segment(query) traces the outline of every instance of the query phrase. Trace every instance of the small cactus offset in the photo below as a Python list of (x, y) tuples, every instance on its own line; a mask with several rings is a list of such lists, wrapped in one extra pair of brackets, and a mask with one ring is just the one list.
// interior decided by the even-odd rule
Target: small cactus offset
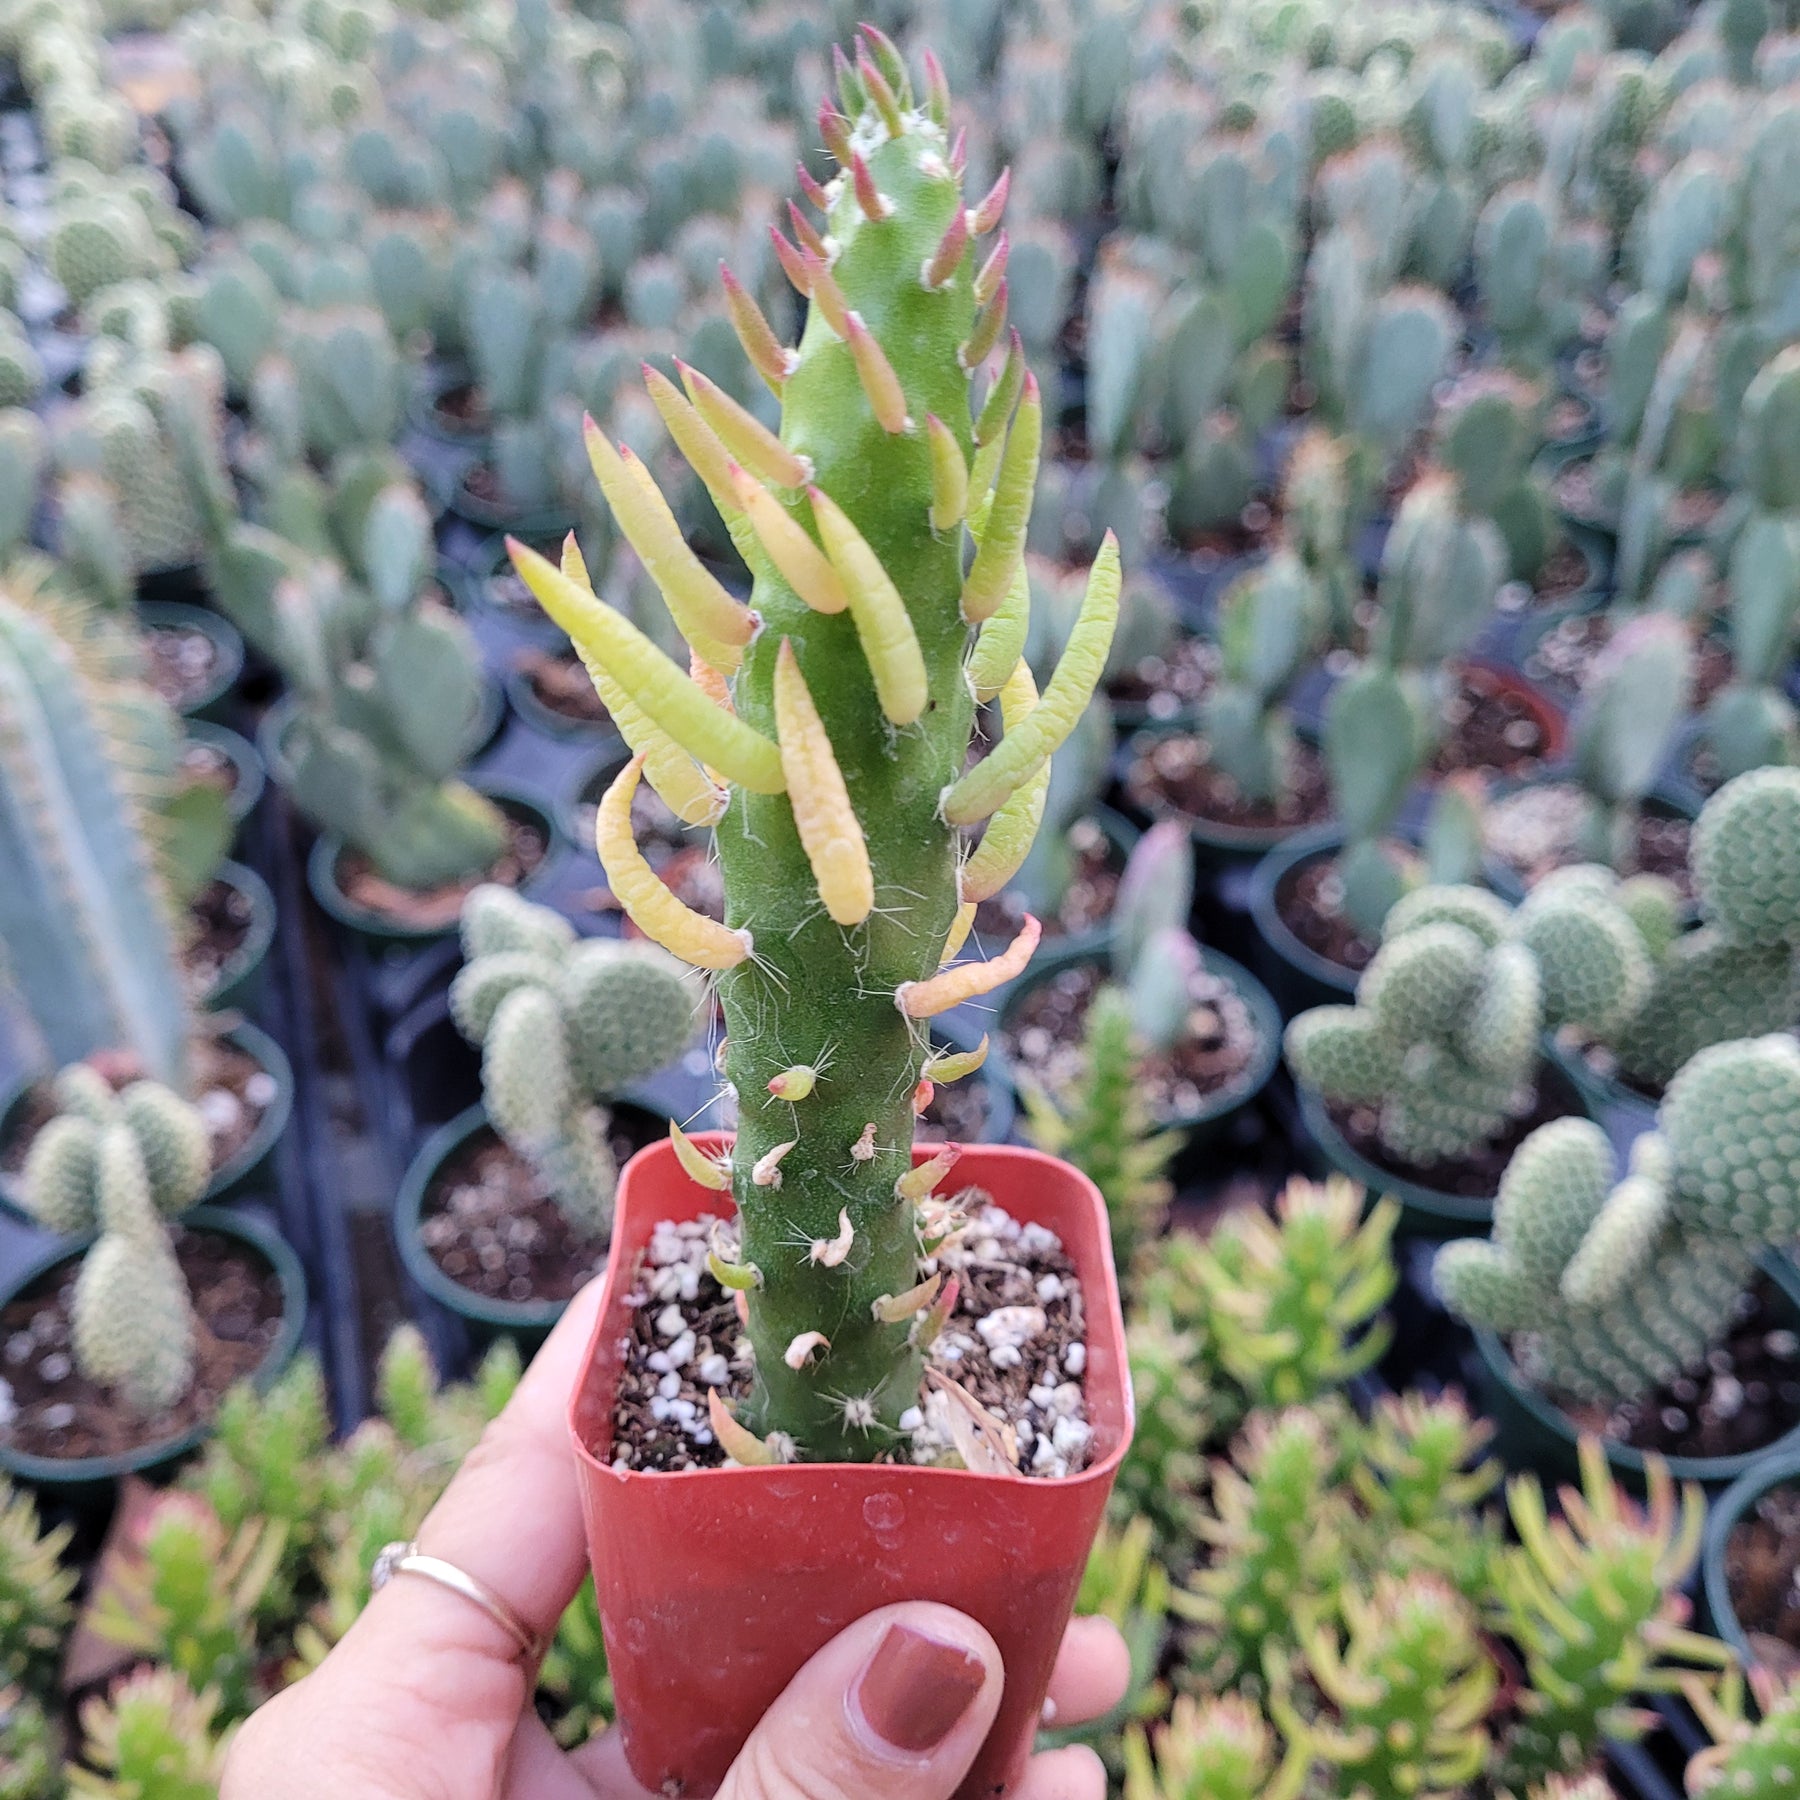
[(1514, 1336), (1521, 1366), (1534, 1381), (1573, 1399), (1613, 1402), (1637, 1398), (1701, 1360), (1726, 1332), (1760, 1251), (1787, 1243), (1800, 1229), (1800, 1156), (1794, 1153), (1790, 1127), (1800, 1105), (1800, 1048), (1790, 1036), (1771, 1036), (1714, 1045), (1699, 1052), (1670, 1083), (1653, 1132), (1637, 1139), (1623, 1180), (1604, 1132), (1588, 1121), (1566, 1118), (1541, 1127), (1520, 1145), (1501, 1180), (1491, 1240), (1462, 1240), (1439, 1251), (1433, 1276), (1443, 1300), (1458, 1317)]
[[(697, 370), (650, 384), (659, 409), (751, 561), (755, 582), (749, 608), (726, 593), (686, 549), (636, 457), (590, 428), (588, 450), (619, 527), (644, 557), (700, 667), (695, 680), (592, 593), (573, 554), (565, 570), (515, 545), (519, 573), (578, 644), (636, 754), (599, 807), (598, 845), (613, 891), (647, 936), (718, 974), (740, 1122), (729, 1180), (741, 1219), (757, 1380), (744, 1420), (809, 1459), (866, 1460), (891, 1450), (920, 1381), (919, 1323), (894, 1298), (920, 1292), (922, 1180), (911, 1175), (912, 1099), (927, 1056), (922, 1022), (1022, 970), (1040, 934), (1035, 920), (993, 961), (940, 968), (964, 936), (975, 898), (959, 880), (959, 831), (987, 820), (980, 866), (1003, 886), (1034, 836), (1051, 754), (1073, 728), (1105, 665), (1121, 588), (1116, 546), (1103, 546), (1066, 648), (1040, 699), (1020, 658), (1025, 617), (1023, 550), (1043, 426), (1038, 386), (1003, 340), (1006, 283), (977, 241), (998, 226), (1006, 182), (970, 205), (936, 76), (921, 105), (888, 40), (870, 30), (820, 128), (840, 167), (823, 194), (828, 219), (780, 245), (783, 264), (811, 304), (801, 345), (785, 347), (743, 291), (727, 286), (732, 315), (751, 365), (782, 400), (776, 435)], [(672, 901), (630, 840), (630, 798), (644, 777), (715, 828), (727, 899), (723, 925)], [(1007, 734), (989, 757), (964, 773), (976, 697), (999, 696)], [(848, 1219), (849, 1255), (821, 1259), (808, 1246), (837, 1240)], [(985, 367), (991, 377), (972, 407), (970, 374)], [(965, 526), (978, 540), (964, 575)]]
[[(1709, 1794), (1742, 1796), (1742, 1800), (1791, 1800), (1800, 1790), (1800, 1686), (1784, 1686), (1763, 1665), (1753, 1663), (1747, 1671), (1732, 1667), (1721, 1682), (1710, 1685), (1697, 1679), (1684, 1683), (1682, 1691), (1715, 1741), (1691, 1760), (1686, 1773), (1686, 1791), (1697, 1800)], [(1755, 1697), (1757, 1719), (1753, 1724), (1745, 1714), (1745, 1678)]]
[(1297, 1078), (1334, 1104), (1377, 1107), (1381, 1142), (1392, 1154), (1419, 1165), (1462, 1156), (1500, 1133), (1508, 1119), (1527, 1109), (1538, 1064), (1542, 1003), (1538, 969), (1529, 952), (1506, 940), (1508, 914), (1504, 903), (1482, 890), (1455, 886), (1418, 889), (1394, 907), (1388, 918), (1382, 946), (1358, 982), (1356, 1005), (1320, 1007), (1297, 1016), (1287, 1028), (1286, 1055)]
[(562, 916), (492, 884), (475, 888), (463, 906), (462, 932), (466, 963), (451, 987), (450, 1004), (459, 1029), (483, 1050), (483, 1092), (491, 1121), (504, 1139), (535, 1171), (573, 1228), (597, 1237), (609, 1233), (617, 1171), (608, 1141), (610, 1120), (603, 1103), (677, 1058), (695, 1033), (696, 991), (683, 968), (654, 947), (592, 939), (579, 942)]
[(101, 1185), (104, 1178), (134, 1180), (129, 1161), (116, 1156), (103, 1163), (102, 1148), (107, 1131), (119, 1126), (130, 1135), (156, 1211), (165, 1218), (178, 1216), (201, 1199), (212, 1173), (211, 1139), (199, 1110), (171, 1090), (149, 1081), (137, 1081), (118, 1092), (88, 1064), (74, 1064), (57, 1075), (51, 1093), (57, 1110), (32, 1140), (21, 1179), (25, 1207), (47, 1228), (71, 1236), (95, 1231), (112, 1209)]

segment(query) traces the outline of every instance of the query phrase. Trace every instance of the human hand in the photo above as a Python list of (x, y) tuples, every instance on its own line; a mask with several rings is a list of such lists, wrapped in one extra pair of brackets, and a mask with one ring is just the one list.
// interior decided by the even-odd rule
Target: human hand
[[(653, 1800), (630, 1775), (616, 1732), (565, 1754), (532, 1709), (532, 1679), (508, 1634), (471, 1601), (419, 1577), (389, 1581), (318, 1669), (264, 1706), (241, 1728), (228, 1757), (220, 1800)], [(999, 1704), (1003, 1675), (995, 1643), (973, 1620), (943, 1605), (912, 1603), (880, 1609), (848, 1627), (804, 1667), (752, 1734), (719, 1795), (730, 1800), (949, 1800), (977, 1751)], [(592, 1282), (575, 1301), (418, 1533), (422, 1551), (453, 1563), (498, 1593), (530, 1629), (549, 1637), (581, 1583), (588, 1561), (564, 1409), (591, 1331), (601, 1284)], [(1124, 1695), (1129, 1655), (1115, 1628), (1099, 1618), (1072, 1622), (1053, 1673), (1050, 1696), (1058, 1723), (1077, 1724), (1103, 1715)], [(1093, 1752), (1077, 1746), (1034, 1757), (1015, 1800), (1104, 1800), (1104, 1772)]]

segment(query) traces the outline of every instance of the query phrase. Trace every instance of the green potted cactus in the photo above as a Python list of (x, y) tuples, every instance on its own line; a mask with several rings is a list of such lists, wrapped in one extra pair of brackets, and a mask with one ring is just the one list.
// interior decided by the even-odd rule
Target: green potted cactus
[[(269, 1153), (287, 1118), (292, 1079), (278, 1046), (246, 1022), (196, 1019), (184, 962), (179, 897), (196, 887), (179, 786), (179, 739), (167, 708), (136, 680), (132, 657), (120, 658), (116, 636), (84, 608), (40, 601), (0, 600), (0, 846), (9, 877), (0, 887), (0, 932), (9, 980), (41, 1042), (42, 1065), (50, 1070), (102, 1054), (126, 1080), (144, 1075), (220, 1112), (215, 1198), (242, 1184)], [(0, 1150), (19, 1151), (34, 1125), (52, 1110), (32, 1068), (0, 1096)], [(225, 832), (221, 810), (220, 814), (203, 870), (211, 873)]]
[(1133, 848), (1118, 886), (1107, 940), (1099, 946), (1074, 944), (1039, 956), (1031, 970), (1008, 989), (1000, 1014), (1001, 1039), (1029, 1105), (1039, 1116), (1074, 1074), (1088, 1016), (1109, 983), (1122, 988), (1140, 1058), (1136, 1079), (1148, 1095), (1150, 1115), (1158, 1126), (1174, 1130), (1191, 1149), (1212, 1139), (1241, 1109), (1254, 1104), (1279, 1058), (1280, 1018), (1265, 989), (1235, 961), (1196, 942), (1186, 929), (1195, 891), (1195, 860), (1191, 841), (1181, 823), (1167, 819), (1151, 827)]
[[(1800, 1110), (1800, 1046), (1788, 1035), (1716, 1043), (1698, 1052), (1670, 1082), (1653, 1131), (1636, 1139), (1622, 1178), (1607, 1134), (1591, 1122), (1569, 1118), (1541, 1127), (1521, 1144), (1501, 1180), (1491, 1240), (1465, 1239), (1439, 1250), (1434, 1283), (1450, 1311), (1475, 1326), (1490, 1397), (1516, 1455), (1535, 1462), (1568, 1463), (1580, 1432), (1575, 1416), (1606, 1419), (1608, 1460), (1629, 1477), (1642, 1480), (1649, 1449), (1673, 1449), (1686, 1476), (1722, 1487), (1773, 1446), (1800, 1443), (1800, 1418), (1780, 1405), (1745, 1406), (1733, 1358), (1744, 1353), (1743, 1331), (1792, 1333), (1800, 1314), (1800, 1276), (1779, 1252), (1800, 1229), (1800, 1164), (1790, 1129)], [(1747, 1319), (1742, 1301), (1760, 1266), (1768, 1286), (1761, 1323)], [(1715, 1399), (1693, 1381), (1696, 1374), (1730, 1381)], [(1682, 1377), (1688, 1380), (1686, 1409), (1666, 1395)]]
[[(1374, 1190), (1398, 1194), (1409, 1231), (1449, 1236), (1480, 1227), (1489, 1218), (1507, 1152), (1533, 1120), (1581, 1109), (1579, 1095), (1540, 1054), (1546, 997), (1536, 958), (1519, 938), (1505, 902), (1475, 887), (1431, 885), (1404, 897), (1388, 914), (1380, 948), (1357, 983), (1354, 1005), (1324, 1005), (1299, 1014), (1288, 1026), (1285, 1048), (1308, 1131), (1331, 1163)], [(1598, 1005), (1589, 993), (1554, 996), (1566, 1008)]]
[[(968, 1070), (972, 1058), (927, 1060), (926, 1022), (1022, 971), (1040, 934), (1034, 919), (990, 962), (954, 961), (974, 912), (958, 871), (1016, 868), (1034, 834), (1050, 759), (1093, 693), (1107, 657), (1121, 584), (1116, 545), (1104, 544), (1064, 652), (1040, 699), (1021, 657), (1027, 621), (1023, 549), (1043, 423), (1036, 380), (1001, 364), (976, 406), (970, 382), (1002, 340), (1004, 288), (977, 302), (982, 236), (997, 227), (1007, 183), (970, 205), (936, 61), (920, 102), (891, 43), (870, 29), (819, 122), (841, 172), (812, 196), (828, 213), (819, 248), (784, 248), (810, 311), (799, 348), (784, 347), (739, 288), (726, 289), (747, 356), (782, 401), (779, 436), (698, 378), (660, 394), (671, 432), (707, 485), (756, 574), (749, 608), (721, 589), (683, 544), (633, 457), (590, 429), (595, 476), (698, 657), (697, 681), (594, 596), (572, 551), (561, 568), (519, 546), (518, 569), (584, 654), (634, 754), (600, 803), (596, 838), (612, 891), (647, 937), (717, 975), (739, 1121), (735, 1140), (678, 1137), (635, 1158), (621, 1179), (601, 1316), (571, 1412), (626, 1753), (648, 1786), (716, 1784), (767, 1701), (839, 1624), (902, 1592), (960, 1604), (996, 1633), (1010, 1673), (1000, 1715), (963, 1791), (1005, 1791), (1021, 1770), (1053, 1657), (1128, 1429), (1122, 1326), (1100, 1197), (1080, 1175), (1031, 1150), (914, 1146), (920, 1087)], [(1008, 1211), (1012, 1231), (1053, 1233), (1083, 1289), (1086, 1423), (998, 1417), (928, 1354), (959, 1317), (954, 1197), (965, 1181)], [(690, 1422), (708, 1441), (661, 1473), (616, 1407), (634, 1374), (619, 1360), (646, 1248), (707, 1247), (693, 1220), (721, 1219), (708, 1268), (744, 1306), (755, 1380), (706, 1395)], [(708, 784), (727, 903), (723, 923), (688, 910), (654, 877), (630, 838), (630, 800), (646, 776), (676, 811)], [(1007, 731), (986, 759), (966, 767), (977, 696), (998, 696)], [(988, 829), (965, 864), (958, 834), (985, 820)]]
[(197, 1109), (157, 1082), (137, 1081), (117, 1092), (97, 1069), (76, 1063), (59, 1074), (53, 1091), (59, 1112), (34, 1136), (22, 1175), (23, 1201), (32, 1219), (78, 1244), (60, 1247), (15, 1277), (0, 1295), (0, 1312), (34, 1339), (34, 1356), (10, 1377), (14, 1408), (0, 1437), (0, 1466), (23, 1480), (80, 1490), (171, 1461), (201, 1440), (227, 1390), (241, 1378), (273, 1379), (294, 1351), (305, 1315), (304, 1285), (297, 1258), (254, 1224), (196, 1204), (207, 1188), (211, 1160), (208, 1127)]
[[(451, 1015), (466, 1038), (481, 1047), (483, 1103), (448, 1123), (420, 1150), (398, 1192), (394, 1228), (404, 1264), (426, 1293), (482, 1330), (542, 1336), (603, 1260), (611, 1232), (620, 1157), (613, 1146), (622, 1135), (636, 1147), (666, 1136), (668, 1117), (640, 1102), (614, 1106), (647, 1078), (680, 1056), (694, 1037), (699, 991), (682, 966), (649, 944), (577, 938), (560, 914), (492, 885), (475, 888), (464, 905), (461, 932), (466, 963), (450, 988)], [(508, 1253), (493, 1270), (482, 1253), (496, 1242)]]

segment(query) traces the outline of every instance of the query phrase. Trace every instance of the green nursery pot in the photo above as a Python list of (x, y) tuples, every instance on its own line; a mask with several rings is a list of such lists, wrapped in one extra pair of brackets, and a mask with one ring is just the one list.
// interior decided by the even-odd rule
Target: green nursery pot
[(1275, 899), (1280, 882), (1292, 871), (1309, 862), (1330, 857), (1342, 848), (1344, 837), (1340, 826), (1328, 824), (1287, 835), (1259, 859), (1251, 873), (1250, 910), (1260, 952), (1258, 971), (1286, 1019), (1314, 1006), (1347, 1003), (1354, 992), (1361, 973), (1329, 960), (1301, 942), (1282, 918)]
[[(1474, 1332), (1479, 1359), (1477, 1378), (1484, 1409), (1497, 1423), (1496, 1451), (1510, 1468), (1535, 1470), (1549, 1479), (1577, 1479), (1579, 1428), (1564, 1412), (1522, 1378), (1498, 1334), (1479, 1328)], [(1740, 1510), (1771, 1483), (1748, 1487), (1776, 1461), (1800, 1461), (1800, 1425), (1765, 1446), (1739, 1455), (1713, 1458), (1675, 1456), (1664, 1458), (1676, 1480), (1698, 1482), (1712, 1495), (1720, 1495), (1735, 1483), (1748, 1489)], [(1758, 1261), (1774, 1288), (1775, 1311), (1784, 1327), (1800, 1332), (1800, 1272), (1785, 1255), (1770, 1253)], [(1645, 1490), (1645, 1452), (1603, 1439), (1608, 1466), (1624, 1486), (1641, 1495)]]
[(214, 668), (205, 688), (178, 710), (185, 716), (216, 720), (241, 674), (245, 656), (244, 640), (238, 630), (223, 616), (207, 608), (171, 601), (140, 602), (136, 608), (138, 623), (143, 630), (190, 630), (208, 639), (214, 650)]
[(276, 906), (271, 890), (256, 871), (233, 860), (220, 864), (215, 876), (247, 899), (252, 917), (247, 936), (234, 957), (222, 968), (212, 988), (201, 997), (201, 1004), (209, 1011), (254, 1009), (260, 998), (268, 951), (272, 944), (276, 920)]
[(1800, 1484), (1800, 1446), (1790, 1434), (1756, 1458), (1709, 1507), (1701, 1561), (1700, 1582), (1704, 1624), (1748, 1664), (1758, 1660), (1748, 1634), (1738, 1615), (1728, 1576), (1727, 1556), (1731, 1535), (1766, 1493), (1784, 1486)]
[[(204, 1421), (168, 1438), (114, 1456), (64, 1459), (25, 1454), (0, 1442), (0, 1471), (20, 1482), (54, 1493), (58, 1500), (76, 1509), (89, 1510), (108, 1501), (116, 1482), (128, 1475), (163, 1470), (201, 1446), (212, 1435), (212, 1421)], [(184, 1227), (237, 1240), (260, 1254), (278, 1278), (282, 1292), (282, 1312), (276, 1336), (251, 1379), (258, 1391), (265, 1391), (284, 1370), (298, 1349), (306, 1318), (306, 1282), (299, 1259), (283, 1239), (253, 1219), (204, 1205), (183, 1216)], [(54, 1270), (82, 1255), (95, 1239), (90, 1237), (56, 1244), (0, 1288), (0, 1307), (8, 1304)]]
[[(250, 1056), (276, 1083), (277, 1093), (263, 1114), (256, 1129), (238, 1153), (216, 1170), (199, 1203), (218, 1205), (259, 1183), (271, 1156), (288, 1123), (293, 1105), (294, 1083), (291, 1065), (278, 1043), (258, 1027), (244, 1020), (223, 1033), (223, 1041)], [(28, 1076), (16, 1080), (0, 1099), (0, 1145), (8, 1141), (39, 1078)], [(12, 1179), (0, 1180), (0, 1210), (35, 1227), (39, 1222), (20, 1204)]]
[[(1256, 1055), (1237, 1084), (1216, 1093), (1191, 1110), (1155, 1118), (1156, 1127), (1181, 1132), (1187, 1150), (1210, 1143), (1236, 1114), (1255, 1101), (1268, 1083), (1281, 1054), (1282, 1020), (1273, 1000), (1261, 983), (1243, 966), (1207, 946), (1200, 947), (1204, 969), (1229, 984), (1245, 1004), (1254, 1022), (1258, 1041)], [(1105, 942), (1077, 941), (1040, 952), (1023, 975), (1004, 991), (999, 1018), (1002, 1033), (1011, 1028), (1026, 997), (1068, 969), (1089, 965), (1106, 966), (1110, 960)]]
[[(341, 886), (337, 865), (347, 846), (336, 835), (321, 835), (314, 843), (307, 860), (308, 885), (317, 903), (330, 917), (377, 952), (396, 946), (417, 947), (451, 938), (459, 928), (455, 917), (437, 926), (411, 925), (354, 902)], [(536, 870), (518, 889), (526, 897), (543, 887), (552, 877), (565, 844), (557, 820), (538, 798), (510, 785), (476, 776), (467, 778), (468, 785), (492, 799), (508, 816), (536, 827), (544, 837), (545, 853)]]
[[(478, 1102), (440, 1127), (427, 1138), (409, 1165), (397, 1194), (393, 1216), (396, 1245), (407, 1273), (430, 1298), (465, 1322), (478, 1343), (503, 1335), (512, 1337), (528, 1350), (537, 1347), (567, 1308), (569, 1301), (556, 1300), (513, 1302), (487, 1297), (457, 1282), (442, 1269), (422, 1241), (420, 1231), (426, 1197), (441, 1169), (476, 1138), (494, 1133), (484, 1106)], [(619, 1102), (666, 1120), (667, 1114), (641, 1096)]]
[(234, 827), (239, 831), (262, 799), (267, 780), (262, 758), (253, 744), (238, 732), (204, 719), (189, 719), (184, 736), (190, 744), (207, 747), (231, 763), (235, 778), (227, 800), (227, 811)]
[[(1397, 1229), (1400, 1234), (1440, 1240), (1486, 1233), (1492, 1221), (1495, 1196), (1467, 1196), (1448, 1193), (1393, 1173), (1360, 1152), (1342, 1135), (1319, 1091), (1299, 1082), (1295, 1086), (1305, 1129), (1329, 1164), (1375, 1195), (1388, 1194), (1399, 1200), (1402, 1210)], [(1584, 1096), (1555, 1062), (1543, 1062), (1538, 1079), (1567, 1104), (1568, 1115), (1592, 1116)]]
[[(287, 735), (298, 708), (293, 696), (285, 693), (267, 708), (256, 728), (256, 748), (270, 776), (284, 790), (292, 786), (292, 760), (286, 749)], [(480, 754), (497, 737), (505, 718), (505, 697), (500, 685), (490, 678), (481, 683), (475, 716), (470, 723), (468, 739), (463, 755), (465, 762)]]

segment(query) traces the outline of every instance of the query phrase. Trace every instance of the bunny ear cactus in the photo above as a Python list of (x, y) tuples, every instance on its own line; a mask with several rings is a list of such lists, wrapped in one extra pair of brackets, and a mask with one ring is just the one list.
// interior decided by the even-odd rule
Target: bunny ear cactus
[(694, 1035), (696, 996), (680, 965), (658, 950), (594, 939), (578, 943), (566, 921), (550, 909), (533, 905), (502, 886), (486, 885), (474, 889), (464, 905), (462, 931), (466, 963), (451, 987), (450, 1004), (460, 1030), (483, 1048), (483, 1087), (490, 1118), (502, 1137), (538, 1172), (555, 1203), (574, 1227), (596, 1237), (609, 1233), (617, 1170), (608, 1141), (610, 1121), (602, 1103), (677, 1058)]
[(1768, 764), (1800, 764), (1800, 723), (1781, 683), (1800, 639), (1800, 473), (1791, 442), (1800, 425), (1800, 348), (1789, 348), (1770, 361), (1746, 390), (1740, 422), (1739, 457), (1749, 481), (1751, 510), (1732, 547), (1729, 572), (1733, 680), (1708, 705), (1704, 729), (1727, 779)]
[[(746, 1421), (809, 1459), (867, 1460), (893, 1449), (900, 1416), (917, 1401), (924, 1293), (917, 1272), (941, 1162), (912, 1173), (913, 1094), (925, 1060), (924, 1020), (1019, 973), (1040, 935), (1035, 919), (991, 962), (939, 968), (966, 932), (974, 897), (959, 879), (961, 830), (987, 821), (978, 855), (993, 892), (1017, 869), (1035, 833), (1050, 761), (1094, 690), (1110, 646), (1121, 580), (1116, 545), (1104, 544), (1062, 658), (1040, 696), (1020, 662), (1024, 541), (1042, 433), (1042, 402), (1019, 350), (1004, 349), (1005, 277), (978, 241), (998, 226), (1007, 179), (971, 205), (947, 133), (941, 83), (917, 106), (897, 52), (872, 30), (819, 127), (837, 162), (825, 222), (775, 246), (810, 309), (800, 346), (787, 348), (735, 280), (726, 299), (750, 364), (781, 397), (781, 431), (773, 433), (696, 369), (652, 389), (673, 435), (747, 552), (756, 580), (747, 608), (698, 565), (637, 457), (589, 428), (595, 476), (698, 660), (697, 681), (592, 592), (574, 555), (566, 572), (517, 544), (515, 565), (598, 677), (629, 703), (620, 722), (636, 753), (598, 808), (598, 846), (613, 891), (647, 936), (718, 976), (740, 1121), (729, 1179), (739, 1211), (757, 1380)], [(698, 764), (719, 784), (710, 807), (727, 894), (724, 924), (691, 913), (655, 878), (630, 839), (630, 798), (646, 775), (668, 796)], [(964, 772), (977, 690), (1000, 696), (1006, 735), (985, 759)], [(852, 1247), (841, 1261), (810, 1253), (839, 1235), (847, 1217)], [(976, 407), (971, 375), (994, 370)], [(978, 541), (965, 575), (965, 525)]]
[(1419, 1165), (1464, 1155), (1497, 1135), (1526, 1100), (1537, 1065), (1542, 1004), (1538, 971), (1528, 951), (1503, 941), (1508, 917), (1503, 903), (1479, 889), (1450, 887), (1417, 889), (1390, 912), (1382, 946), (1359, 981), (1355, 1006), (1320, 1007), (1299, 1015), (1287, 1028), (1286, 1055), (1297, 1078), (1335, 1105), (1377, 1107), (1381, 1142), (1392, 1154)]
[(1493, 1330), (1514, 1333), (1520, 1365), (1533, 1380), (1567, 1396), (1612, 1402), (1637, 1398), (1698, 1361), (1725, 1333), (1760, 1252), (1788, 1241), (1800, 1226), (1800, 1165), (1787, 1128), (1800, 1104), (1800, 1050), (1789, 1037), (1775, 1035), (1714, 1045), (1698, 1053), (1672, 1081), (1659, 1112), (1657, 1130), (1637, 1140), (1623, 1181), (1604, 1131), (1585, 1120), (1557, 1120), (1530, 1135), (1515, 1154), (1500, 1184), (1491, 1241), (1465, 1240), (1440, 1250), (1433, 1275), (1440, 1294), (1457, 1315)]

